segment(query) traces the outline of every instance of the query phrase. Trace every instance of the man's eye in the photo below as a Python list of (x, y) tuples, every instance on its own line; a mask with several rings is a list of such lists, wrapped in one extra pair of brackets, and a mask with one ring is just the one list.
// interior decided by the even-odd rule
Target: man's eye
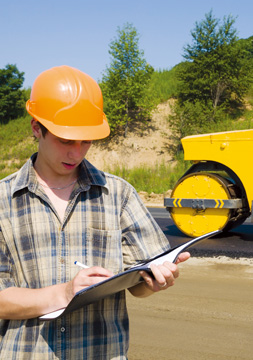
[(71, 144), (72, 142), (72, 140), (68, 140), (62, 139), (59, 141), (63, 144)]
[(93, 142), (90, 140), (85, 140), (87, 141), (82, 141), (83, 144), (91, 144)]

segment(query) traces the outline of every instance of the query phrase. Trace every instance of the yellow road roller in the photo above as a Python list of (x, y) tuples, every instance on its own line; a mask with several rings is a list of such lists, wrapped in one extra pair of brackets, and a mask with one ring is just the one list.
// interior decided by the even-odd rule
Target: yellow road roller
[(214, 133), (185, 137), (181, 140), (184, 152), (184, 160), (190, 160), (194, 163), (177, 182), (172, 191), (170, 198), (164, 197), (164, 205), (169, 212), (176, 226), (185, 234), (191, 237), (196, 237), (215, 230), (220, 230), (227, 231), (243, 223), (251, 214), (253, 195), (253, 168), (252, 164), (253, 144), (253, 130), (242, 130), (238, 131), (234, 131)]

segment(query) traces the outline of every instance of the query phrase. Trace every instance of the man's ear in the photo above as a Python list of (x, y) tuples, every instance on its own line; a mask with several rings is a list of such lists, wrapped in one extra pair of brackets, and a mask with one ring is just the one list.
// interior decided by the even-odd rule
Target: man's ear
[(32, 131), (34, 135), (38, 140), (41, 137), (42, 133), (41, 134), (41, 129), (39, 123), (33, 118), (32, 117), (31, 124)]

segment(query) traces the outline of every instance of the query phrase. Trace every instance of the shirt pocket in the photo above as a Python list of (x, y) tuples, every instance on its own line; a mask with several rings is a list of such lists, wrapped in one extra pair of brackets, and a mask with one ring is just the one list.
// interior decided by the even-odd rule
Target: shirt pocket
[(121, 230), (100, 230), (88, 227), (87, 232), (87, 249), (86, 253), (87, 259), (86, 263), (90, 266), (100, 266), (106, 268), (114, 273), (122, 272), (123, 266), (123, 262), (122, 243), (121, 239), (122, 237)]

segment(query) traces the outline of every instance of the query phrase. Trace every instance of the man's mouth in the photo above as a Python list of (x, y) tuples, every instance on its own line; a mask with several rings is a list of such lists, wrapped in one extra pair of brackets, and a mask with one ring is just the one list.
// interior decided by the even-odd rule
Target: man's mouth
[(76, 164), (72, 164), (63, 162), (64, 163), (62, 163), (65, 168), (68, 169), (74, 169), (76, 166)]

